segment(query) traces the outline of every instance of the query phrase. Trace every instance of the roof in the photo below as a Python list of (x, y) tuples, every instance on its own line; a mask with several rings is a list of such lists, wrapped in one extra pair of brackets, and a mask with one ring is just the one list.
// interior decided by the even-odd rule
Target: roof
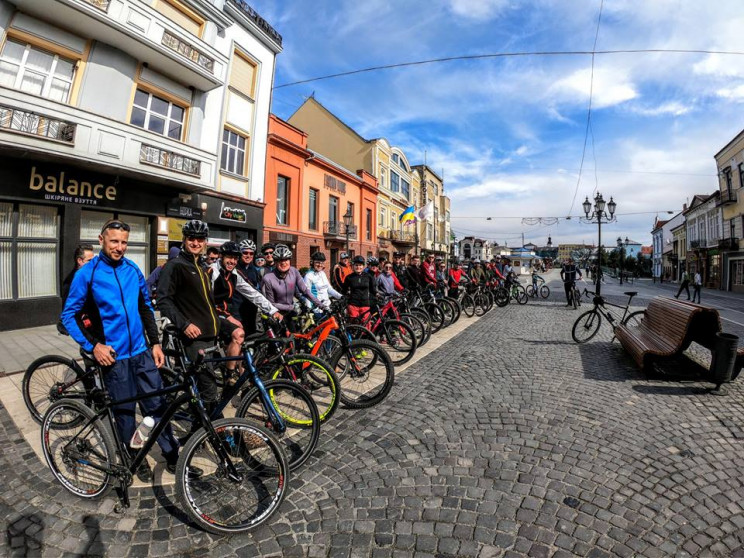
[(368, 143), (375, 140), (368, 140), (361, 136), (357, 131), (347, 124), (315, 98), (314, 95), (310, 95), (298, 108), (287, 120), (291, 119), (303, 106), (311, 101), (314, 103), (326, 112), (334, 119), (354, 134), (360, 139), (365, 142)]

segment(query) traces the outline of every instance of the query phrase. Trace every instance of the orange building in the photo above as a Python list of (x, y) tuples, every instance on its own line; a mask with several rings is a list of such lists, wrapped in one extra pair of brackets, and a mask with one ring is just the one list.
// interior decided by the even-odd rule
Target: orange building
[[(377, 255), (377, 199), (378, 191), (376, 178), (362, 169), (355, 174), (307, 148), (307, 134), (275, 116), (270, 114), (265, 187), (264, 234), (263, 242), (286, 243), (293, 251), (292, 264), (298, 267), (309, 266), (310, 254), (319, 251), (326, 253), (328, 273), (337, 260), (340, 253), (348, 247), (350, 254)], [(346, 220), (350, 221), (350, 227), (345, 224)]]

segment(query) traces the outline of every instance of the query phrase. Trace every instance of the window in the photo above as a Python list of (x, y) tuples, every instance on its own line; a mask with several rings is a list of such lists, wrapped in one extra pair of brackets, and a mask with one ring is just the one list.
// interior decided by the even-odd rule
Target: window
[(369, 241), (373, 240), (372, 239), (372, 210), (368, 209), (366, 211), (366, 239)]
[(385, 228), (386, 226), (386, 209), (381, 207), (380, 212), (380, 221), (379, 226)]
[(177, 3), (166, 0), (158, 0), (155, 9), (172, 21), (187, 31), (200, 38), (204, 21), (195, 14), (184, 8)]
[(386, 187), (386, 171), (383, 167), (380, 170), (380, 177), (379, 186), (382, 187)]
[(98, 251), (98, 237), (103, 226), (109, 219), (118, 219), (126, 223), (130, 226), (128, 245), (125, 256), (134, 262), (146, 276), (150, 273), (149, 244), (149, 217), (139, 216), (120, 213), (102, 212), (83, 210), (81, 214), (80, 235), (81, 242), (90, 242)]
[(398, 154), (394, 153), (392, 156), (392, 159), (394, 163), (399, 164), (400, 159)]
[(400, 176), (395, 172), (391, 170), (391, 190), (394, 192), (399, 192), (400, 190)]
[(432, 241), (433, 239), (433, 225), (431, 224), (427, 224), (427, 240)]
[(183, 119), (186, 109), (142, 89), (137, 89), (134, 98), (134, 105), (129, 123), (151, 131), (180, 141), (183, 128)]
[(58, 279), (56, 272), (58, 265), (58, 245), (59, 229), (57, 207), (1, 202), (0, 207), (0, 300), (13, 300), (58, 295)]
[(354, 214), (354, 204), (350, 202), (347, 202), (347, 209), (346, 214), (350, 214), (353, 218)]
[(401, 180), (401, 193), (406, 197), (404, 198), (409, 199), (410, 193), (410, 183), (404, 179), (402, 177)]
[(317, 220), (318, 214), (318, 207), (319, 191), (311, 188), (310, 190), (309, 203), (309, 229), (314, 230), (318, 230), (318, 224)]
[(232, 59), (229, 84), (234, 89), (249, 98), (254, 99), (255, 91), (256, 65), (240, 54), (236, 51)]
[(68, 102), (74, 74), (76, 62), (27, 44), (9, 38), (5, 43), (0, 60), (0, 85), (9, 87), (64, 103)]
[(246, 138), (226, 128), (223, 131), (221, 168), (226, 171), (238, 175), (244, 175), (244, 168), (246, 149)]
[(288, 207), (289, 185), (290, 181), (288, 177), (278, 176), (277, 181), (277, 195), (276, 218), (276, 223), (279, 225), (288, 225)]
[(334, 196), (329, 196), (329, 221), (336, 224), (339, 220), (338, 207), (338, 198)]

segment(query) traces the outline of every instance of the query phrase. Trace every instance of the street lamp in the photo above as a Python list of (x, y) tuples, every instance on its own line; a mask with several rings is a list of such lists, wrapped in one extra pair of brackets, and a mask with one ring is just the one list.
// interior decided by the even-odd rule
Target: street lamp
[(601, 260), (601, 252), (602, 248), (601, 239), (601, 227), (602, 223), (610, 223), (615, 221), (614, 215), (616, 208), (616, 204), (611, 196), (609, 203), (605, 201), (600, 192), (597, 192), (594, 201), (594, 207), (587, 196), (582, 205), (585, 215), (584, 222), (592, 224), (595, 223), (598, 225), (598, 268), (596, 278), (596, 291), (597, 295), (601, 295), (601, 279), (602, 275)]
[(621, 236), (617, 238), (617, 244), (620, 254), (620, 268), (619, 279), (620, 279), (619, 283), (622, 285), (623, 281), (624, 257), (625, 247), (627, 247), (629, 243), (629, 238), (628, 240), (627, 235), (624, 242)]
[(349, 254), (349, 243), (350, 229), (353, 224), (353, 215), (350, 209), (347, 209), (347, 213), (343, 217), (343, 221), (345, 226), (346, 246), (346, 253)]

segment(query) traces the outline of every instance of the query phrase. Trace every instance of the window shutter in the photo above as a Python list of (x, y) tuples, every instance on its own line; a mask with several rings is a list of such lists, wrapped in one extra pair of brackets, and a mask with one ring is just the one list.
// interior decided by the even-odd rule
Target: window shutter
[(230, 86), (250, 98), (254, 99), (254, 85), (256, 70), (255, 65), (236, 53), (233, 57), (230, 78)]
[(164, 15), (169, 19), (190, 33), (194, 34), (196, 37), (200, 36), (201, 27), (203, 22), (195, 19), (186, 13), (176, 7), (176, 5), (170, 3), (165, 0), (158, 0), (156, 7), (157, 11)]

